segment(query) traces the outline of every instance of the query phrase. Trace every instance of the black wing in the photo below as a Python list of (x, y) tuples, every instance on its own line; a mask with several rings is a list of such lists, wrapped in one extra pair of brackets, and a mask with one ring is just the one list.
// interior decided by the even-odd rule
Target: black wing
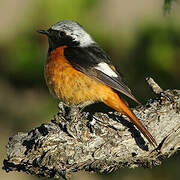
[(78, 65), (79, 67), (84, 69), (94, 67), (100, 63), (100, 62), (104, 62), (108, 64), (111, 64), (110, 58), (100, 47), (95, 44), (94, 44), (88, 47), (69, 47), (64, 49), (64, 54), (65, 56), (72, 65), (73, 65), (76, 69)]
[[(64, 55), (73, 66), (73, 67), (82, 72), (88, 76), (97, 80), (103, 83), (120, 92), (126, 95), (138, 103), (139, 103), (136, 99), (132, 94), (130, 89), (126, 86), (120, 74), (113, 68), (109, 57), (100, 47), (95, 44), (89, 47), (69, 47), (64, 49)], [(104, 72), (96, 68), (100, 62), (101, 64), (102, 62), (106, 63), (110, 67), (112, 71), (114, 71), (117, 75), (116, 77), (112, 76), (110, 76)]]

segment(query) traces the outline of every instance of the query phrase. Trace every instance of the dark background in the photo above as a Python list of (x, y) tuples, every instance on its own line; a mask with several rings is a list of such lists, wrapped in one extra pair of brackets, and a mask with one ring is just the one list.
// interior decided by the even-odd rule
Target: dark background
[[(5, 149), (9, 137), (20, 131), (27, 131), (41, 124), (50, 120), (57, 111), (57, 107), (58, 101), (50, 95), (44, 81), (43, 72), (44, 63), (48, 46), (47, 39), (36, 32), (37, 29), (47, 29), (53, 24), (61, 20), (66, 19), (75, 20), (79, 22), (110, 55), (114, 64), (119, 68), (132, 92), (143, 103), (153, 95), (145, 82), (145, 77), (152, 76), (155, 80), (164, 89), (180, 89), (180, 10), (178, 3), (174, 4), (170, 15), (163, 16), (163, 1), (159, 0), (153, 0), (149, 1), (143, 0), (134, 1), (128, 0), (124, 1), (114, 0), (37, 0), (33, 1), (29, 0), (1, 0), (0, 5), (0, 96), (0, 167), (2, 167), (2, 160), (6, 158)], [(168, 160), (163, 161), (163, 165), (149, 169), (138, 168), (134, 169), (121, 169), (108, 175), (102, 175), (83, 173), (76, 174), (73, 179), (85, 179), (100, 180), (105, 179), (139, 180), (143, 179), (150, 180), (158, 179), (159, 180), (180, 179), (179, 171), (180, 156), (177, 154)], [(0, 179), (17, 180), (39, 179), (23, 173), (18, 173), (12, 172), (7, 174), (0, 169)], [(135, 104), (127, 98), (131, 105), (135, 107)]]

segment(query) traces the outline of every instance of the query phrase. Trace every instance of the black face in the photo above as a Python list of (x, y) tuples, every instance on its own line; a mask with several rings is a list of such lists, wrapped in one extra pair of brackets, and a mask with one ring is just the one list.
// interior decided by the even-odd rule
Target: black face
[(40, 30), (37, 32), (44, 34), (46, 34), (48, 36), (49, 44), (49, 52), (58, 47), (65, 45), (69, 47), (78, 46), (80, 43), (74, 40), (73, 37), (72, 37), (68, 35), (63, 31), (54, 30), (50, 28), (49, 30)]

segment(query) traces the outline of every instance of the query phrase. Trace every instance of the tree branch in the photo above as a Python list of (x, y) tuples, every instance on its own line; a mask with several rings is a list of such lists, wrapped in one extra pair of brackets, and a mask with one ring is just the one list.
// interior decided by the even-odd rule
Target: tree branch
[(7, 147), (7, 159), (5, 160), (3, 169), (7, 171), (23, 171), (38, 176), (53, 177), (57, 178), (61, 176), (66, 179), (70, 178), (72, 173), (83, 170), (87, 171), (110, 172), (119, 168), (126, 167), (134, 168), (138, 166), (149, 167), (160, 165), (162, 160), (169, 157), (180, 149), (180, 90), (171, 90), (163, 91), (150, 77), (147, 80), (150, 86), (156, 95), (156, 98), (148, 101), (145, 105), (134, 108), (133, 111), (151, 133), (158, 143), (158, 147), (155, 148), (149, 144), (142, 134), (128, 121), (126, 117), (117, 112), (101, 113), (96, 113), (90, 116), (88, 112), (76, 112), (71, 120), (67, 114), (67, 109), (60, 102), (58, 114), (54, 116), (53, 120), (34, 129), (27, 133), (19, 132), (16, 136), (10, 137)]

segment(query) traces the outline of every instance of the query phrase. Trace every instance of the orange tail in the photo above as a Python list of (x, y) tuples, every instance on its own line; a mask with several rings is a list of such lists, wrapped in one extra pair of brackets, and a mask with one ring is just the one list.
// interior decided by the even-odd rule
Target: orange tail
[(128, 107), (119, 97), (114, 91), (113, 97), (108, 98), (108, 100), (104, 101), (105, 104), (118, 111), (128, 116), (130, 119), (135, 125), (142, 133), (153, 146), (157, 146), (157, 144), (155, 140), (152, 136), (139, 120), (138, 120), (134, 114)]

